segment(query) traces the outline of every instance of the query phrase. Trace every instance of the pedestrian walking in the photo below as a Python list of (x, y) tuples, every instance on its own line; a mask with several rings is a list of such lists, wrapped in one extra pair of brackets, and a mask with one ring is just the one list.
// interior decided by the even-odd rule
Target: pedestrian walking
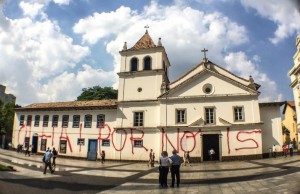
[(155, 153), (153, 152), (151, 160), (151, 167), (154, 167), (155, 159)]
[(54, 146), (52, 151), (53, 157), (53, 166), (56, 166), (56, 159), (58, 154), (56, 149), (55, 148)]
[(160, 183), (161, 185), (161, 187), (163, 187), (167, 188), (168, 186), (167, 182), (167, 178), (169, 170), (170, 165), (171, 167), (172, 161), (168, 156), (168, 155), (167, 151), (163, 151), (162, 156), (160, 158), (161, 177)]
[(291, 142), (289, 145), (290, 156), (292, 157), (293, 155), (293, 144)]
[(184, 153), (184, 158), (183, 156), (184, 161), (183, 165), (184, 164), (185, 167), (187, 163), (191, 166), (190, 161), (190, 156), (189, 151), (188, 151)]
[(288, 149), (287, 147), (288, 147), (285, 143), (283, 146), (283, 156), (286, 157), (287, 157), (287, 153)]
[(153, 156), (153, 150), (151, 149), (150, 148), (149, 159), (147, 166), (149, 166), (147, 167), (151, 166), (151, 164)]
[(180, 181), (180, 171), (181, 159), (179, 155), (177, 155), (177, 151), (175, 150), (173, 150), (172, 154), (173, 154), (170, 158), (172, 161), (171, 170), (171, 174), (172, 182), (171, 187), (174, 188), (175, 181), (175, 177), (176, 175), (176, 179), (177, 187), (179, 187)]
[(105, 161), (105, 151), (103, 149), (100, 156), (101, 156), (101, 163), (103, 164)]
[(212, 147), (209, 151), (210, 160), (212, 161), (213, 157), (215, 153), (214, 149)]
[(25, 156), (28, 156), (26, 155), (30, 156), (31, 146), (30, 144), (30, 146), (28, 145), (25, 150)]
[(47, 150), (44, 156), (44, 160), (45, 166), (44, 164), (45, 168), (44, 166), (44, 173), (42, 174), (46, 174), (46, 173), (48, 166), (51, 173), (52, 174), (54, 172), (52, 168), (51, 162), (52, 154), (50, 150), (48, 152)]
[(272, 148), (272, 154), (275, 159), (276, 157), (276, 148), (275, 143)]

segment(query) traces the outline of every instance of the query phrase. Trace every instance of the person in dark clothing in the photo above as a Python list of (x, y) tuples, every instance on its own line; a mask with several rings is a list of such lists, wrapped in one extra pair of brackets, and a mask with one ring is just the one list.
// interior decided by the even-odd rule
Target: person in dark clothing
[(58, 154), (57, 153), (56, 149), (53, 147), (53, 152), (52, 150), (53, 158), (53, 165), (56, 166), (56, 159)]
[(181, 159), (179, 155), (177, 155), (177, 151), (175, 150), (173, 150), (173, 154), (170, 158), (172, 161), (171, 172), (172, 182), (171, 187), (174, 187), (175, 181), (175, 177), (176, 175), (176, 179), (177, 187), (179, 187), (180, 181), (180, 173)]
[(106, 151), (102, 150), (101, 157), (101, 163), (103, 164), (105, 161), (105, 152)]

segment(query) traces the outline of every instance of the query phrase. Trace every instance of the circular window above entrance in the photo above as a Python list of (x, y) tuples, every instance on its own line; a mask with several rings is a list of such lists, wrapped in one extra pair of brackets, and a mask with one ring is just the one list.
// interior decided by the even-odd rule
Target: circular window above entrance
[(212, 94), (214, 91), (214, 86), (213, 88), (212, 84), (208, 83), (204, 85), (202, 89), (205, 94)]

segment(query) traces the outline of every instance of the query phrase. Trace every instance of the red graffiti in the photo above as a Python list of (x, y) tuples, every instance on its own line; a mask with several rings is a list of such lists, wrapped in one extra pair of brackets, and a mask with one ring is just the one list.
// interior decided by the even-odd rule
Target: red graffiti
[[(113, 146), (116, 151), (122, 151), (125, 145), (127, 138), (127, 134), (126, 130), (122, 129), (117, 129), (113, 131), (112, 135), (112, 142)], [(125, 135), (125, 139), (123, 143), (123, 144), (120, 149), (117, 149), (114, 143), (114, 135), (113, 135), (116, 131), (117, 133), (119, 131), (123, 131)], [(121, 140), (122, 142), (122, 139)]]
[(164, 129), (163, 127), (162, 130), (162, 149), (161, 151), (165, 150), (164, 149), (164, 136), (166, 139), (166, 146), (168, 142), (169, 142), (169, 143), (173, 149), (174, 151), (175, 149), (178, 153), (179, 143), (179, 129), (177, 129), (177, 150), (175, 147), (172, 143), (167, 135), (167, 134)]
[[(24, 127), (25, 129), (25, 125), (23, 124), (20, 128), (18, 134), (18, 144), (22, 145), (21, 144), (20, 139), (20, 132), (21, 132)], [(24, 140), (23, 138), (23, 142), (24, 144)], [(27, 129), (26, 130), (27, 132)], [(25, 135), (26, 135), (26, 134), (25, 133)]]
[(230, 129), (228, 126), (227, 131), (227, 143), (228, 153), (229, 155), (231, 150), (230, 149), (230, 145), (229, 141), (230, 143), (229, 139), (229, 135)]
[[(44, 132), (44, 128), (42, 128), (42, 134), (38, 136), (42, 138), (40, 139), (44, 139), (51, 138), (51, 135), (46, 135)], [(53, 146), (53, 143), (52, 144)]]
[[(82, 132), (82, 123), (80, 123), (80, 127), (79, 128), (80, 132), (79, 135), (80, 137), (79, 136), (81, 142)], [(80, 141), (79, 148), (79, 152), (81, 152), (81, 145), (82, 147), (81, 143), (82, 144)]]
[[(60, 140), (64, 139), (67, 140), (68, 144), (70, 148), (70, 152), (73, 152), (71, 143), (68, 136), (67, 129), (66, 128), (62, 128), (60, 137), (59, 138)], [(65, 136), (63, 136), (63, 132), (65, 129)]]
[(54, 145), (54, 133), (55, 135), (54, 130), (55, 130), (53, 126), (52, 131), (52, 148)]
[[(101, 124), (100, 126), (99, 124), (99, 128), (98, 143), (99, 151), (99, 155), (101, 155), (101, 140), (109, 140), (110, 135), (111, 131), (111, 129), (109, 125), (105, 124), (106, 125)], [(102, 132), (105, 128), (106, 126), (108, 130), (107, 136), (104, 138), (102, 138), (102, 135), (101, 130)]]
[[(182, 151), (187, 152), (187, 151), (191, 152), (195, 149), (196, 145), (196, 135), (197, 135), (202, 132), (201, 131), (199, 128), (198, 132), (195, 133), (195, 134), (192, 132), (188, 131), (184, 131), (183, 135), (180, 140), (180, 147)], [(182, 145), (182, 142), (185, 136), (186, 136), (187, 140), (188, 138), (192, 138), (193, 140), (193, 148), (190, 150), (185, 150)], [(187, 134), (191, 134), (192, 135), (187, 135)]]
[(262, 133), (262, 131), (260, 130), (255, 130), (247, 132), (241, 131), (240, 130), (237, 134), (236, 139), (240, 142), (252, 141), (253, 142), (257, 145), (253, 147), (247, 147), (235, 148), (235, 150), (238, 150), (236, 151), (243, 149), (255, 149), (259, 147), (258, 143), (253, 139), (252, 138), (241, 140), (239, 137), (239, 135), (243, 133), (247, 134), (258, 133)]
[[(143, 140), (144, 135), (144, 131), (136, 129), (130, 129), (131, 131), (131, 137), (130, 138), (132, 146), (132, 154), (134, 154), (134, 150), (133, 152), (134, 148), (134, 140)], [(141, 133), (143, 135), (140, 137), (133, 137), (133, 131), (137, 131)], [(143, 145), (141, 146), (147, 151), (149, 150)]]
[[(29, 137), (30, 139), (31, 133), (31, 125), (27, 125), (29, 126), (29, 131), (28, 133), (28, 129), (25, 122), (24, 122), (22, 126), (20, 128), (18, 134), (18, 142), (20, 145), (24, 145), (25, 141), (26, 136), (27, 137)], [(25, 128), (25, 137), (23, 140), (23, 143), (20, 142), (20, 135), (21, 131)], [(29, 135), (26, 134), (29, 133)]]

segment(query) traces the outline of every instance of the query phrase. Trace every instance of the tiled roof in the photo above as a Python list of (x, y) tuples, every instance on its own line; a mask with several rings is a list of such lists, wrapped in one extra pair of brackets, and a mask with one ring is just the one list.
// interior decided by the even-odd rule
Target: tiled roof
[(47, 110), (51, 109), (56, 110), (77, 109), (109, 109), (116, 108), (117, 106), (117, 100), (93, 100), (89, 101), (79, 101), (63, 102), (43, 103), (36, 103), (23, 107), (14, 109), (17, 111), (36, 110)]
[(142, 49), (155, 48), (157, 47), (154, 43), (151, 37), (150, 36), (147, 31), (146, 32), (135, 45), (131, 48), (128, 50), (135, 50)]

